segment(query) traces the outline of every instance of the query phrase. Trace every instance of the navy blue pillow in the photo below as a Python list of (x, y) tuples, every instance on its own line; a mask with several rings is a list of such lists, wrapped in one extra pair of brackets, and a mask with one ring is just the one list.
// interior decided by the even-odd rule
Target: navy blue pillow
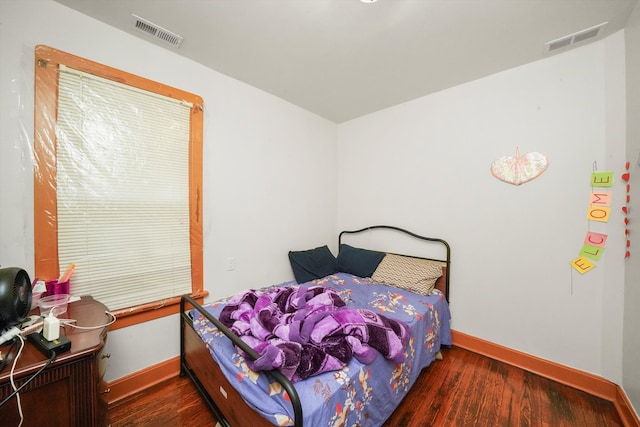
[(324, 277), (333, 274), (337, 273), (337, 260), (326, 245), (312, 249), (301, 251), (290, 251), (288, 255), (293, 272), (296, 280), (299, 284)]
[(337, 258), (338, 266), (338, 271), (355, 275), (361, 277), (371, 277), (377, 267), (384, 257), (386, 253), (375, 251), (355, 248), (346, 244), (340, 244), (339, 254)]

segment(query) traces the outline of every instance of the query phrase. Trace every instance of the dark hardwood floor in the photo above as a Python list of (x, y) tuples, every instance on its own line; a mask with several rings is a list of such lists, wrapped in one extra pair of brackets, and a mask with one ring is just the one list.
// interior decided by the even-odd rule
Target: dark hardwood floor
[[(435, 362), (423, 371), (410, 393), (383, 427), (466, 426), (526, 426), (573, 427), (623, 426), (613, 403), (511, 366), (459, 348), (454, 347), (443, 351), (444, 360)], [(146, 426), (175, 426), (192, 427), (215, 426), (216, 420), (189, 380), (185, 378), (174, 378), (134, 396), (130, 399), (110, 409), (109, 413), (113, 427)]]

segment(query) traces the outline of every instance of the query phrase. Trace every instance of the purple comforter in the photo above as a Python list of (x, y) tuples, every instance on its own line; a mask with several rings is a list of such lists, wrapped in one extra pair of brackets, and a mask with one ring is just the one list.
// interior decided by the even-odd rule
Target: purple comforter
[(252, 370), (268, 370), (277, 368), (293, 382), (327, 371), (338, 370), (345, 366), (352, 357), (365, 364), (373, 362), (379, 352), (385, 357), (397, 363), (404, 361), (403, 349), (409, 339), (410, 329), (404, 322), (387, 318), (370, 310), (346, 308), (344, 302), (333, 289), (320, 286), (290, 286), (272, 288), (262, 291), (250, 290), (234, 296), (223, 309), (220, 315), (220, 321), (237, 335), (261, 356), (256, 360), (245, 359)]

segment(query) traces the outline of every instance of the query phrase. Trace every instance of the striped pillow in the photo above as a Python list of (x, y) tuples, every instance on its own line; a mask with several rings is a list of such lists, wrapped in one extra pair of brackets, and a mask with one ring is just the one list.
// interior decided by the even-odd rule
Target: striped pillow
[(392, 254), (386, 254), (372, 275), (374, 281), (383, 283), (401, 288), (417, 293), (425, 295), (429, 295), (432, 291), (438, 278), (442, 276), (442, 266), (440, 262)]

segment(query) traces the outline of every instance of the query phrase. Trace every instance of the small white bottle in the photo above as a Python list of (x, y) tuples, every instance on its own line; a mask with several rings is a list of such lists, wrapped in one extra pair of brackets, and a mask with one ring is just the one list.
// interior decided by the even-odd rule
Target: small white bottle
[(53, 341), (58, 339), (60, 335), (60, 320), (53, 315), (53, 310), (51, 310), (48, 316), (44, 318), (43, 325), (43, 337), (48, 341)]

